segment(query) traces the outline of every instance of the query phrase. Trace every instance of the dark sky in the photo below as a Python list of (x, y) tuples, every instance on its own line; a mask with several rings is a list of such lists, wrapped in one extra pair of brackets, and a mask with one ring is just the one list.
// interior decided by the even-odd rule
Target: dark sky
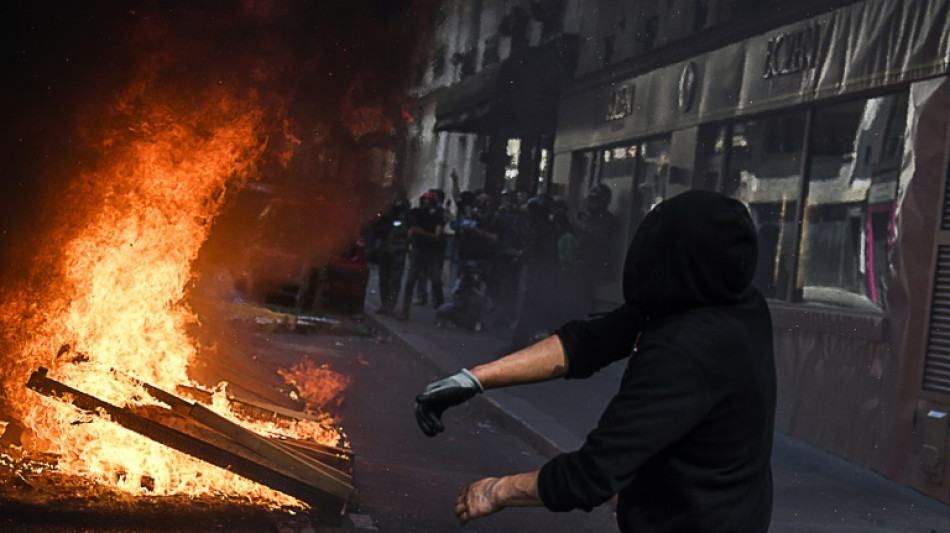
[(143, 61), (161, 57), (156, 73), (159, 83), (185, 94), (217, 82), (259, 88), (266, 95), (287, 100), (294, 123), (303, 135), (319, 122), (343, 143), (348, 141), (340, 110), (345, 97), (382, 107), (391, 117), (398, 117), (405, 88), (413, 81), (426, 57), (426, 31), (437, 3), (432, 0), (266, 0), (179, 2), (161, 1), (76, 0), (4, 2), (2, 9), (3, 56), (2, 173), (0, 183), (0, 273), (21, 266), (45, 205), (75, 176), (94, 162), (87, 137), (95, 124), (136, 76), (141, 76)]

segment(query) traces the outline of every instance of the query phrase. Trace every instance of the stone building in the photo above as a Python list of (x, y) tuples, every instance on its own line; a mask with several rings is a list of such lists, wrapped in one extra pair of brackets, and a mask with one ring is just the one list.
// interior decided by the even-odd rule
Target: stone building
[[(410, 187), (446, 186), (450, 168), (459, 169), (463, 188), (510, 189), (549, 193), (567, 199), (573, 210), (583, 209), (586, 190), (595, 183), (606, 183), (613, 191), (611, 207), (621, 226), (613, 237), (613, 267), (619, 274), (621, 254), (642, 217), (658, 202), (691, 188), (715, 189), (740, 199), (748, 206), (759, 228), (760, 256), (755, 283), (769, 299), (774, 322), (780, 396), (777, 429), (950, 503), (947, 448), (950, 414), (950, 209), (947, 179), (950, 156), (950, 0), (769, 1), (723, 0), (472, 2), (446, 0), (430, 71), (418, 91), (422, 107), (406, 156)], [(618, 283), (604, 283), (597, 296), (605, 309), (621, 301)]]

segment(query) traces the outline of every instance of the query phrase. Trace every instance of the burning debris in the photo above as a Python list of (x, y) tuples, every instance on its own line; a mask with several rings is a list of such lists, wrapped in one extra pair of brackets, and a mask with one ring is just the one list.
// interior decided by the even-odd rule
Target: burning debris
[[(155, 3), (15, 7), (11, 30), (18, 56), (5, 88), (9, 100), (23, 103), (6, 122), (20, 142), (7, 158), (12, 170), (3, 182), (0, 242), (0, 418), (5, 420), (3, 465), (15, 473), (53, 468), (58, 475), (133, 496), (227, 497), (276, 506), (318, 505), (338, 511), (353, 492), (348, 470), (352, 458), (332, 413), (302, 413), (259, 396), (201, 392), (218, 382), (213, 375), (232, 371), (224, 360), (236, 341), (209, 333), (211, 316), (202, 314), (195, 294), (247, 247), (242, 226), (224, 223), (223, 214), (249, 182), (275, 181), (307, 201), (312, 223), (335, 231), (306, 231), (310, 246), (329, 258), (357, 231), (361, 218), (377, 208), (386, 192), (384, 169), (373, 161), (391, 162), (409, 107), (401, 90), (421, 62), (415, 52), (424, 37), (407, 19), (423, 21), (436, 3), (423, 1), (386, 3), (243, 2), (164, 9)], [(278, 390), (289, 386), (280, 376), (260, 373), (253, 377)], [(346, 386), (332, 379), (315, 384), (336, 398)], [(313, 318), (306, 327), (336, 327)]]
[[(138, 383), (153, 398), (165, 404), (167, 408), (152, 405), (135, 408), (116, 406), (49, 378), (47, 369), (41, 368), (32, 374), (26, 386), (37, 392), (72, 404), (86, 412), (102, 417), (164, 445), (285, 493), (320, 509), (342, 512), (354, 494), (351, 475), (323, 463), (325, 456), (332, 455), (348, 464), (348, 451), (324, 447), (317, 458), (302, 446), (287, 445), (280, 440), (263, 437), (195, 402), (190, 402), (146, 383)], [(142, 488), (150, 492), (155, 490), (155, 478), (149, 475), (139, 477)]]

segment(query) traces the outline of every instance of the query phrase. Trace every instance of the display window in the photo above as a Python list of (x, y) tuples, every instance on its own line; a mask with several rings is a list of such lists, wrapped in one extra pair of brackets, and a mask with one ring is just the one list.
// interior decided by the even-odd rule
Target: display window
[(908, 101), (907, 92), (819, 108), (814, 111), (814, 129), (811, 137), (808, 182), (799, 254), (796, 287), (800, 292), (802, 301), (855, 308), (884, 309), (893, 240), (899, 168), (904, 146)]
[[(744, 202), (751, 212), (759, 234), (759, 259), (754, 283), (767, 298), (855, 309), (884, 310), (894, 236), (898, 175), (903, 154), (909, 96), (904, 92), (770, 115), (728, 124), (708, 125), (700, 129), (700, 141), (697, 156), (698, 168), (706, 177), (699, 186), (718, 189)], [(812, 114), (810, 130), (806, 136), (808, 113)], [(721, 178), (715, 173), (721, 168), (726, 168)]]
[[(622, 300), (620, 279), (627, 248), (638, 223), (656, 204), (664, 200), (671, 190), (670, 173), (670, 137), (662, 137), (583, 152), (578, 155), (584, 163), (577, 168), (579, 174), (574, 178), (590, 187), (598, 183), (607, 186), (611, 192), (609, 208), (613, 221), (611, 233), (606, 240), (608, 245), (604, 252), (604, 274), (598, 277), (596, 296), (600, 301), (617, 302)], [(582, 205), (578, 209), (582, 211), (588, 206)], [(583, 223), (578, 226), (583, 230)]]
[(789, 277), (792, 271), (796, 238), (796, 219), (802, 178), (801, 174), (806, 118), (806, 111), (794, 111), (731, 124), (728, 164), (722, 192), (743, 201), (747, 206), (758, 229), (759, 253), (754, 283), (767, 298), (788, 299), (790, 295)]
[[(690, 187), (717, 190), (742, 201), (748, 207), (758, 231), (759, 253), (754, 283), (768, 299), (801, 302), (853, 309), (884, 310), (894, 242), (898, 175), (903, 154), (909, 95), (905, 92), (765, 115), (733, 122), (708, 124), (698, 128), (695, 167), (690, 183), (677, 185), (670, 162), (670, 136), (585, 151), (585, 184), (604, 183), (614, 191), (610, 208), (616, 219), (605, 280), (618, 279), (624, 252), (638, 223), (657, 204)], [(619, 294), (619, 285), (605, 281), (599, 292), (604, 300)]]

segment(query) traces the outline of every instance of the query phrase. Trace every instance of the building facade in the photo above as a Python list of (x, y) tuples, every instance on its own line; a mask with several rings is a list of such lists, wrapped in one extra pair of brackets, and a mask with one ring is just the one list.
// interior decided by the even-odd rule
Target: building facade
[(559, 0), (536, 2), (509, 0), (444, 1), (438, 22), (430, 66), (417, 91), (419, 105), (403, 158), (405, 162), (402, 177), (411, 198), (429, 188), (450, 189), (449, 175), (453, 169), (458, 173), (462, 190), (483, 189), (494, 193), (517, 189), (533, 193), (550, 179), (550, 159), (560, 87), (571, 78), (576, 61), (577, 35), (563, 32), (564, 2)]
[[(570, 59), (546, 80), (558, 84), (554, 125), (525, 143), (514, 185), (562, 196), (578, 210), (590, 185), (605, 182), (613, 191), (611, 208), (620, 224), (612, 240), (618, 280), (624, 250), (642, 217), (657, 203), (692, 188), (715, 189), (745, 202), (758, 226), (760, 253), (755, 283), (768, 298), (773, 315), (779, 383), (777, 429), (950, 503), (947, 443), (950, 406), (950, 209), (947, 178), (950, 148), (950, 0), (724, 1), (590, 2), (567, 1), (555, 3), (563, 18), (546, 40), (528, 41), (528, 50), (550, 42), (568, 43), (562, 56)], [(528, 131), (499, 128), (455, 133), (465, 121), (445, 110), (474, 109), (459, 96), (465, 82), (456, 80), (440, 91), (445, 100), (432, 99), (429, 133), (444, 140), (428, 163), (433, 179), (440, 164), (466, 168), (469, 186), (492, 185), (491, 148)], [(620, 302), (620, 285), (607, 283), (597, 289), (604, 307)], [(474, 135), (463, 144), (452, 138)]]

